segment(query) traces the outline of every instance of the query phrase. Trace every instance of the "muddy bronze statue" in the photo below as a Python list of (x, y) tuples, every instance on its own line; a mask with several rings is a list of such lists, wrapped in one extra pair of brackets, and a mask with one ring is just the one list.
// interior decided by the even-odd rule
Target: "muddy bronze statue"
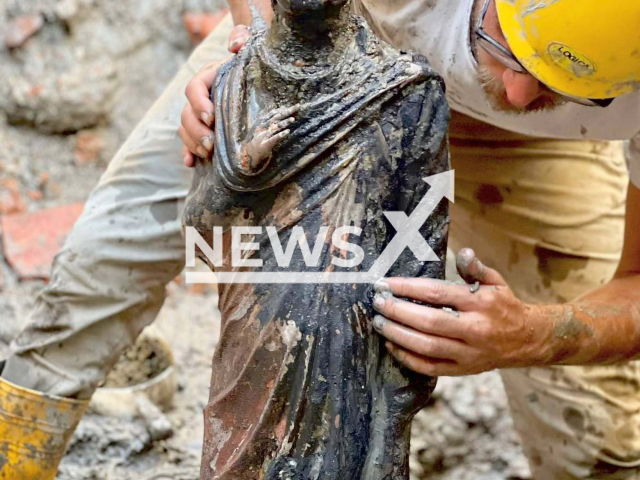
[[(422, 56), (399, 52), (377, 39), (363, 20), (351, 14), (348, 0), (273, 0), (275, 17), (270, 27), (256, 32), (240, 53), (222, 67), (214, 83), (212, 97), (216, 108), (214, 160), (198, 162), (185, 213), (185, 225), (193, 227), (212, 245), (215, 227), (223, 227), (224, 263), (216, 266), (200, 252), (214, 272), (346, 272), (343, 263), (361, 252), (365, 257), (358, 269), (366, 272), (397, 233), (383, 212), (400, 211), (410, 215), (431, 188), (422, 179), (449, 170), (447, 139), (448, 112), (441, 80)], [(372, 285), (364, 283), (230, 284), (220, 284), (221, 338), (214, 357), (210, 399), (205, 411), (205, 434), (201, 480), (407, 480), (411, 419), (428, 401), (436, 381), (402, 368), (387, 352), (380, 337), (372, 330)], [(444, 278), (448, 220), (446, 200), (441, 202), (419, 231), (442, 262), (419, 262), (410, 249), (406, 248), (387, 276)], [(316, 234), (323, 252), (310, 267), (297, 247), (288, 266), (281, 266), (266, 227), (272, 227), (284, 249), (301, 228), (307, 235), (309, 250), (314, 250)], [(244, 250), (243, 259), (263, 262), (257, 269), (232, 265), (231, 226), (260, 227), (250, 241), (260, 246), (258, 250)], [(347, 238), (350, 249), (331, 241), (333, 231), (345, 225), (361, 229)]]

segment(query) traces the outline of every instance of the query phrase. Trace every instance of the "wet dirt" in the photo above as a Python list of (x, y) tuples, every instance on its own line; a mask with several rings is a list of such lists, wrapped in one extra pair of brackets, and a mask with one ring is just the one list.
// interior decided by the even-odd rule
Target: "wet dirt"
[(151, 338), (141, 338), (134, 346), (126, 350), (114, 367), (106, 379), (103, 385), (104, 388), (122, 388), (137, 385), (149, 381), (167, 369), (172, 364), (170, 352), (166, 352), (166, 348), (159, 339)]
[[(153, 443), (142, 420), (124, 420), (89, 414), (81, 422), (60, 469), (58, 480), (198, 480), (203, 433), (202, 412), (208, 398), (212, 356), (218, 338), (219, 318), (217, 311), (217, 293), (210, 289), (193, 289), (174, 282), (168, 286), (169, 296), (155, 325), (172, 347), (179, 379), (179, 389), (173, 400), (173, 408), (165, 413), (173, 426), (174, 436), (169, 439)], [(494, 372), (472, 377), (440, 379), (431, 404), (418, 414), (413, 423), (410, 464), (412, 480), (514, 480), (530, 478), (529, 467), (522, 453), (509, 414), (506, 398), (499, 375)], [(33, 297), (42, 285), (32, 281), (0, 292), (0, 312), (9, 315), (25, 315)]]

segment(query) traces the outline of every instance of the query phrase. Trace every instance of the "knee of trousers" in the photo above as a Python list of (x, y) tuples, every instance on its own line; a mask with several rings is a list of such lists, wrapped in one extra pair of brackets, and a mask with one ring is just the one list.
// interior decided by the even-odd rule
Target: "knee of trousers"
[(636, 479), (640, 473), (640, 362), (630, 362), (626, 364), (601, 367), (564, 367), (534, 368), (501, 372), (508, 395), (515, 426), (521, 436), (525, 452), (529, 460), (536, 479), (556, 478), (561, 479)]
[[(50, 282), (38, 298), (21, 334), (11, 343), (14, 355), (35, 353), (45, 359), (37, 364), (48, 365), (44, 370), (48, 375), (58, 367), (63, 373), (58, 377), (75, 379), (79, 374), (78, 360), (69, 364), (79, 350), (88, 354), (81, 357), (93, 372), (87, 381), (92, 385), (99, 381), (122, 350), (133, 342), (142, 329), (153, 321), (164, 300), (166, 286), (181, 270), (184, 264), (184, 243), (181, 233), (181, 205), (188, 189), (190, 174), (180, 163), (179, 144), (170, 137), (161, 134), (168, 129), (160, 123), (142, 123), (113, 161), (113, 166), (90, 196), (83, 213), (54, 262)], [(147, 128), (158, 141), (155, 149), (138, 135)], [(109, 344), (112, 349), (86, 347), (95, 345)], [(77, 381), (77, 388), (86, 388), (86, 382)], [(103, 343), (92, 343), (102, 338)]]

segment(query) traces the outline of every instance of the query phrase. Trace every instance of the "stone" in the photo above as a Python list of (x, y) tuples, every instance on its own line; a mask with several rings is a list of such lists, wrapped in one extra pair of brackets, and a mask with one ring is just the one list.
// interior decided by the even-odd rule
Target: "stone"
[(36, 34), (44, 25), (44, 18), (39, 14), (21, 16), (15, 19), (8, 24), (4, 37), (4, 43), (7, 47), (12, 49), (20, 47), (30, 38)]
[(2, 230), (2, 241), (5, 258), (18, 276), (20, 280), (35, 279), (48, 279), (51, 265), (56, 254), (63, 245), (67, 235), (82, 212), (83, 208), (83, 203), (78, 203), (60, 207), (42, 210), (37, 212), (0, 216), (0, 226)]
[[(44, 72), (38, 56), (29, 56), (22, 68), (7, 72), (4, 88), (7, 96), (0, 100), (0, 105), (4, 110), (10, 123), (17, 124), (29, 124), (46, 133), (68, 133), (90, 128), (108, 120), (118, 82), (118, 74), (115, 64), (106, 58), (92, 60), (82, 64), (66, 58), (71, 52), (61, 51), (58, 59), (60, 70)], [(70, 68), (62, 68), (65, 63), (70, 63)]]
[(13, 178), (0, 180), (0, 214), (6, 215), (20, 213), (26, 210), (26, 204), (20, 192), (18, 181)]
[(78, 14), (79, 8), (78, 2), (75, 0), (59, 0), (55, 7), (55, 11), (58, 18), (65, 21), (69, 20), (73, 18)]
[(38, 179), (38, 188), (41, 190), (45, 188), (49, 182), (50, 178), (50, 173), (45, 171), (44, 171), (39, 174)]
[(30, 190), (28, 191), (27, 192), (27, 197), (32, 200), (35, 201), (41, 201), (43, 198), (43, 193), (39, 190)]
[(75, 138), (74, 155), (77, 164), (82, 165), (95, 163), (99, 160), (101, 152), (104, 150), (106, 143), (103, 137), (94, 131), (89, 130), (85, 130), (77, 133)]

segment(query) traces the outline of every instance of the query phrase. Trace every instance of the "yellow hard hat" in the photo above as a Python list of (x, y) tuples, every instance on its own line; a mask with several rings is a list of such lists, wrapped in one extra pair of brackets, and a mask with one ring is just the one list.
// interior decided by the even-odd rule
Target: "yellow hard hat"
[(513, 53), (527, 70), (540, 81), (559, 93), (580, 98), (602, 99), (616, 97), (640, 89), (640, 0), (495, 0), (501, 28)]

